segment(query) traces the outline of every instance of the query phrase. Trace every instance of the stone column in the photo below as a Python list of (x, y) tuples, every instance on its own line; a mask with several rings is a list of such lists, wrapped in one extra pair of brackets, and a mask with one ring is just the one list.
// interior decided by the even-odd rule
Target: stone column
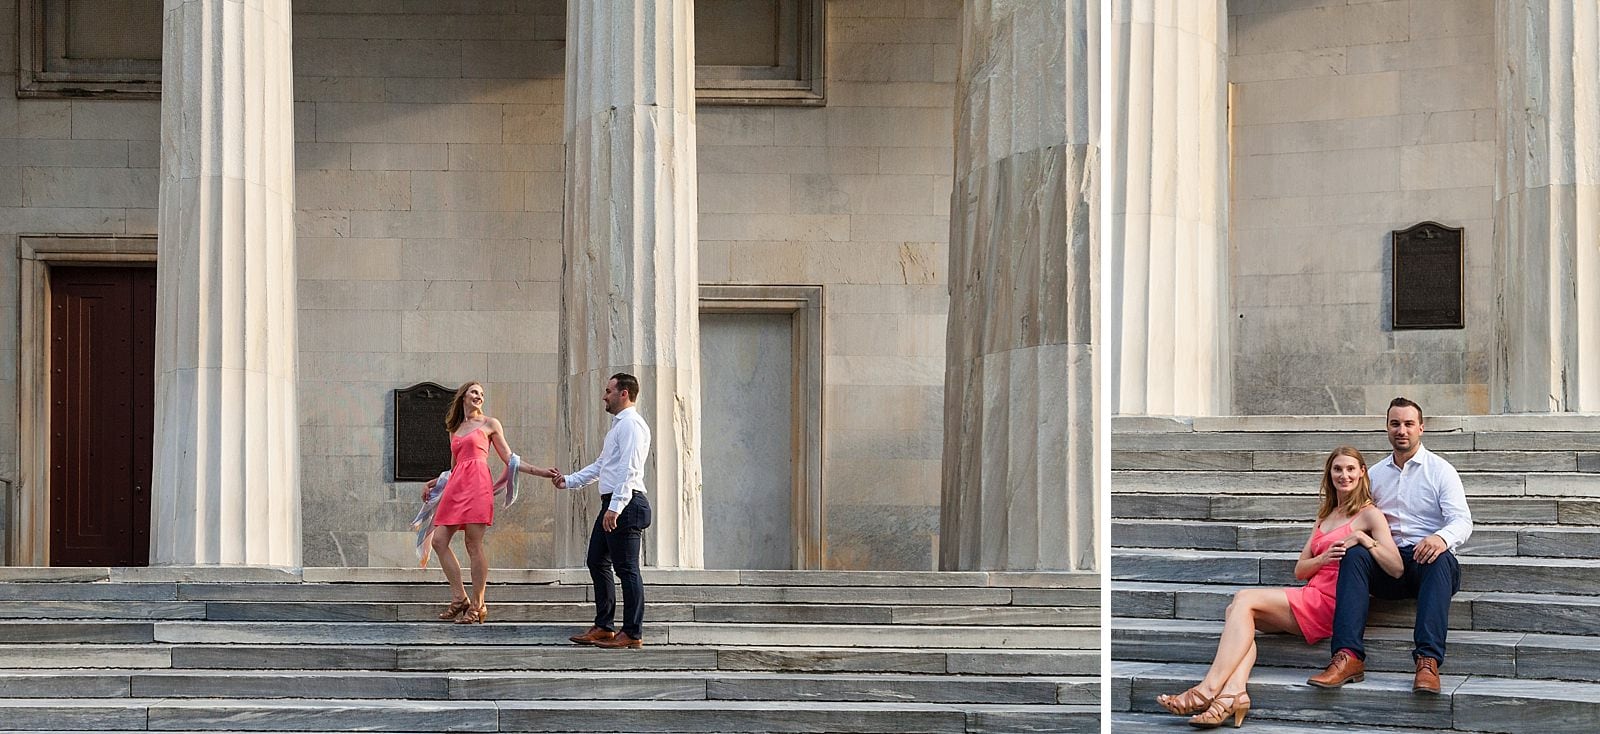
[(1493, 404), (1501, 412), (1600, 411), (1600, 18), (1592, 1), (1498, 0), (1496, 6), (1498, 129), (1502, 154), (1497, 170), (1494, 235), (1498, 262), (1498, 336)]
[[(649, 565), (692, 568), (702, 566), (696, 170), (692, 0), (573, 0), (568, 3), (565, 128), (566, 178), (560, 349), (563, 379), (559, 399), (567, 461), (576, 469), (597, 458), (609, 422), (599, 398), (609, 375), (624, 371), (640, 377), (640, 411), (651, 427), (653, 442), (644, 477), (655, 520), (646, 537), (645, 560)], [(566, 517), (558, 522), (558, 541), (567, 565), (581, 565), (598, 503), (592, 490), (569, 499)]]
[(291, 40), (291, 12), (288, 0), (165, 0), (158, 267), (152, 563), (164, 565), (244, 565), (299, 566), (301, 557), (296, 366), (297, 360)]
[(1114, 123), (1106, 132), (1107, 238), (1111, 259), (1110, 307), (1112, 413), (1134, 415), (1215, 415), (1227, 411), (1231, 387), (1227, 313), (1227, 228), (1225, 217), (1227, 191), (1225, 6), (1221, 0), (1114, 0), (1111, 5), (1111, 73), (1106, 75)]
[(947, 570), (1092, 570), (1098, 566), (1096, 464), (1101, 427), (1096, 425), (1096, 380), (1092, 346), (1096, 338), (1096, 239), (1093, 206), (1097, 191), (1097, 0), (976, 0), (965, 4), (957, 97), (956, 159), (952, 200), (940, 566)]

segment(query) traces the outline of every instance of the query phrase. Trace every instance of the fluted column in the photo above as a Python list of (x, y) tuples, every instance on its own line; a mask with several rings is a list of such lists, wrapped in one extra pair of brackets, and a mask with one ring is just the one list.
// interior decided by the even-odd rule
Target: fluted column
[[(611, 373), (629, 372), (641, 381), (640, 412), (651, 427), (653, 443), (644, 474), (655, 519), (645, 541), (645, 562), (656, 566), (696, 567), (702, 566), (696, 168), (693, 57), (693, 5), (691, 0), (572, 0), (568, 3), (565, 130), (567, 151), (561, 339), (562, 382), (559, 399), (568, 459), (577, 468), (597, 457), (610, 419), (601, 411), (600, 392)], [(579, 565), (598, 504), (591, 492), (569, 499), (565, 517), (558, 525), (564, 562)]]
[(1135, 415), (1215, 415), (1228, 410), (1230, 387), (1227, 310), (1226, 141), (1225, 7), (1222, 0), (1114, 0), (1111, 5), (1112, 50), (1108, 100), (1115, 123), (1106, 131), (1107, 237), (1111, 259), (1110, 332), (1116, 345), (1111, 351), (1112, 413)]
[(1600, 411), (1600, 18), (1593, 1), (1497, 0), (1496, 5), (1498, 129), (1502, 154), (1497, 170), (1494, 235), (1498, 262), (1498, 338), (1493, 403), (1502, 412)]
[(296, 280), (294, 232), (291, 16), (289, 0), (165, 0), (159, 222), (154, 491), (152, 563), (299, 566), (301, 556), (296, 378)]
[(1097, 255), (1093, 206), (1097, 183), (1097, 2), (1093, 0), (975, 0), (964, 5), (957, 99), (956, 160), (952, 200), (940, 566), (948, 570), (1087, 570), (1096, 568), (1096, 450), (1094, 345)]

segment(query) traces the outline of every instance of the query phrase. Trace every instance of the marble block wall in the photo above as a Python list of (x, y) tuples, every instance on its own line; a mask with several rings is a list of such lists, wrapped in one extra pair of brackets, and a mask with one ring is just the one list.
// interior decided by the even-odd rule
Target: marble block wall
[(155, 232), (158, 191), (160, 102), (155, 100), (121, 101), (86, 99), (21, 99), (17, 98), (18, 10), (15, 0), (0, 0), (0, 59), (8, 60), (0, 66), (0, 481), (0, 489), (10, 489), (12, 509), (18, 506), (17, 494), (28, 489), (17, 482), (20, 446), (19, 413), (20, 316), (18, 234), (49, 234), (151, 235)]
[[(413, 565), (409, 522), (421, 484), (390, 482), (391, 390), (420, 381), (485, 381), (490, 413), (502, 419), (514, 449), (532, 461), (556, 462), (556, 400), (563, 171), (562, 122), (565, 4), (562, 0), (440, 0), (424, 3), (321, 0), (295, 4), (294, 44), (303, 558), (306, 565)], [(703, 283), (824, 285), (824, 564), (840, 569), (933, 569), (937, 555), (949, 225), (959, 0), (829, 0), (826, 107), (700, 107), (698, 114), (700, 272)], [(18, 233), (155, 234), (160, 101), (16, 98), (14, 65), (0, 69), (0, 438), (0, 480), (17, 474)], [(554, 564), (553, 499), (532, 483), (517, 506), (498, 515), (491, 548), (496, 566)], [(16, 59), (16, 1), (0, 0), (0, 58)]]
[(752, 107), (699, 107), (700, 280), (728, 284), (796, 283), (824, 285), (824, 458), (823, 481), (825, 566), (843, 569), (933, 569), (938, 544), (949, 223), (955, 83), (960, 28), (958, 0), (829, 0), (826, 108)]
[[(1496, 150), (1494, 0), (1390, 0), (1381, 2), (1232, 0), (1228, 3), (1232, 157), (1233, 404), (1240, 414), (1381, 414), (1391, 397), (1403, 394), (1420, 402), (1431, 415), (1487, 413), (1494, 341), (1493, 216)], [(1389, 327), (1390, 233), (1425, 219), (1465, 228), (1465, 330), (1392, 331)]]
[[(301, 323), (300, 393), (305, 553), (306, 565), (414, 565), (408, 521), (415, 511), (420, 484), (390, 482), (392, 390), (428, 379), (452, 387), (472, 378), (485, 382), (487, 412), (501, 420), (513, 451), (538, 464), (554, 464), (557, 321), (561, 260), (563, 3), (559, 0), (513, 3), (448, 0), (425, 5), (327, 2), (297, 4), (295, 22), (297, 184)], [(553, 490), (531, 483), (516, 507), (498, 508), (490, 556), (497, 566), (551, 566)]]

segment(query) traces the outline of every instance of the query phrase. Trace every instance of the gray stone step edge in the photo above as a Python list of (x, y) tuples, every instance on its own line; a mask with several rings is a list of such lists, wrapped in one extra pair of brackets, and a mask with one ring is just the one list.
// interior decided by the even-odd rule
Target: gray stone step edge
[[(1572, 734), (1589, 734), (1600, 715), (1600, 684), (1518, 680), (1481, 676), (1441, 676), (1443, 691), (1439, 696), (1412, 693), (1409, 673), (1368, 673), (1365, 681), (1327, 692), (1304, 684), (1308, 671), (1257, 666), (1251, 677), (1252, 720), (1286, 719), (1295, 721), (1400, 726), (1430, 730), (1482, 732)], [(1156, 693), (1181, 691), (1204, 675), (1204, 665), (1114, 662), (1111, 674), (1110, 708), (1114, 711), (1161, 712), (1153, 700)]]

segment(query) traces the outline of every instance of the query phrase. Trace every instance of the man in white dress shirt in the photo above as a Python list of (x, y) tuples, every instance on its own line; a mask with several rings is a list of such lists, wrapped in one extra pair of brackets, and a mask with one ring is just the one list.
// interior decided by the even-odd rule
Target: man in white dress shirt
[[(573, 474), (551, 478), (557, 488), (579, 489), (598, 480), (602, 507), (592, 530), (586, 559), (594, 586), (596, 612), (593, 625), (587, 632), (568, 638), (575, 643), (613, 649), (642, 647), (642, 625), (644, 614), (644, 589), (639, 567), (643, 530), (651, 525), (652, 515), (642, 477), (651, 439), (649, 428), (634, 406), (639, 396), (639, 382), (634, 376), (621, 372), (608, 379), (602, 398), (606, 410), (613, 417), (598, 460)], [(624, 618), (620, 634), (614, 628), (615, 590), (612, 572), (613, 566), (623, 586)]]
[(1444, 658), (1450, 599), (1460, 587), (1460, 568), (1454, 553), (1472, 534), (1472, 520), (1460, 478), (1453, 466), (1420, 445), (1424, 424), (1420, 405), (1403, 397), (1393, 399), (1387, 413), (1387, 434), (1394, 453), (1368, 470), (1373, 500), (1389, 521), (1390, 531), (1404, 561), (1404, 573), (1395, 579), (1382, 572), (1367, 550), (1358, 544), (1347, 548), (1340, 564), (1332, 639), (1333, 659), (1323, 672), (1307, 680), (1313, 685), (1330, 689), (1364, 678), (1364, 636), (1370, 595), (1386, 599), (1416, 598), (1418, 604), (1414, 632), (1415, 692), (1440, 693), (1438, 669)]

